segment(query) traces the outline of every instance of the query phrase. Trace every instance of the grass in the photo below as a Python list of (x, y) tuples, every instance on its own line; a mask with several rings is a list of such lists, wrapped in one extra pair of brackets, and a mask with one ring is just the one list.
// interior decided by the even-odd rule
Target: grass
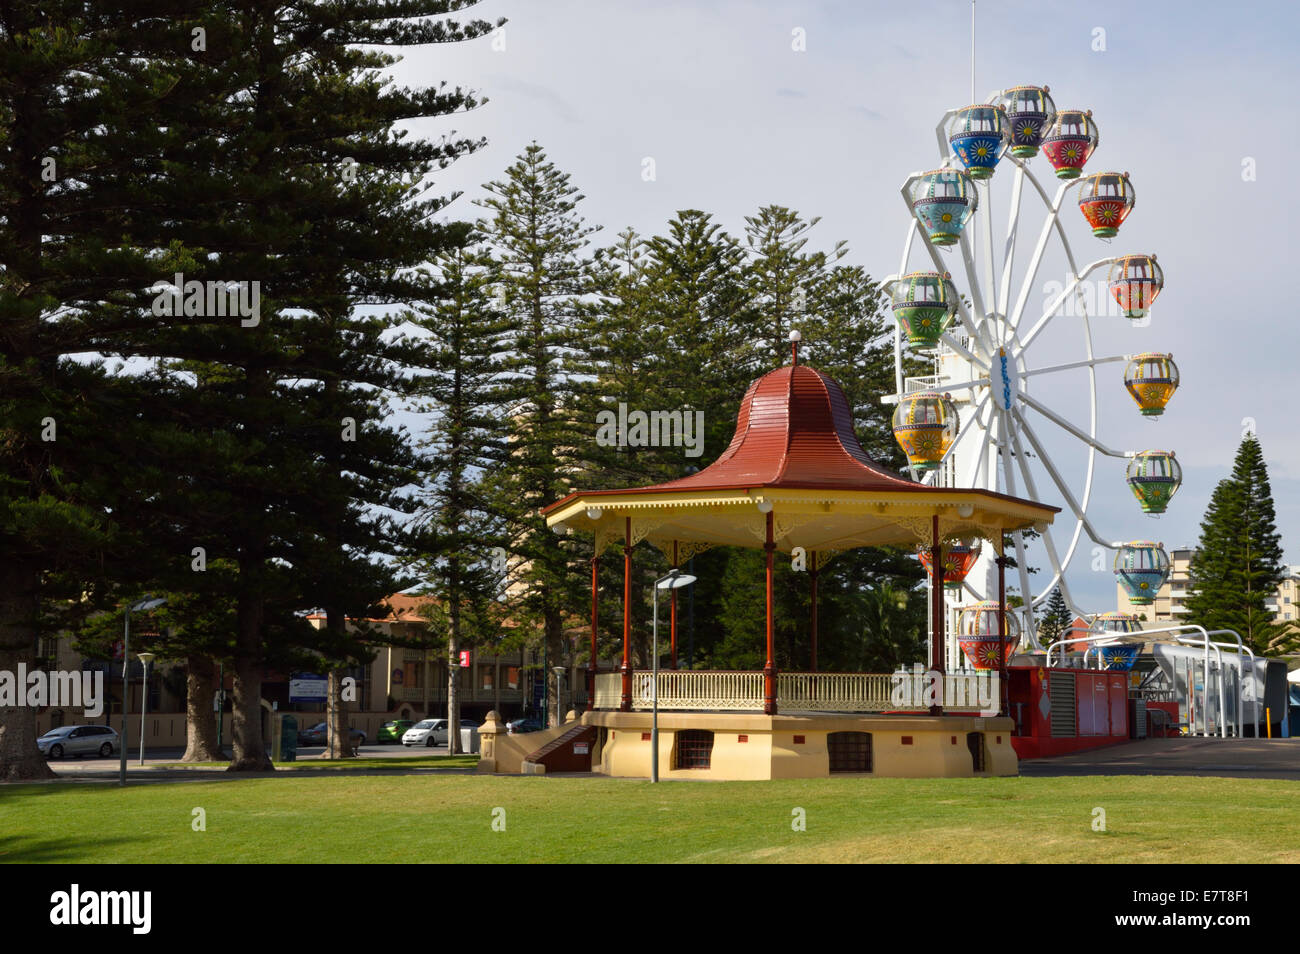
[[(1146, 776), (931, 780), (851, 778), (778, 782), (661, 783), (588, 777), (496, 777), (459, 774), (373, 777), (286, 772), (274, 778), (140, 783), (126, 788), (87, 782), (0, 786), (0, 862), (782, 862), (1300, 862), (1300, 814), (1294, 811), (1296, 784), (1288, 781)], [(196, 807), (206, 810), (206, 832), (190, 829)], [(1093, 831), (1094, 807), (1105, 809), (1106, 832)], [(796, 807), (806, 812), (806, 832), (791, 829)], [(505, 831), (492, 830), (494, 811), (504, 809)]]

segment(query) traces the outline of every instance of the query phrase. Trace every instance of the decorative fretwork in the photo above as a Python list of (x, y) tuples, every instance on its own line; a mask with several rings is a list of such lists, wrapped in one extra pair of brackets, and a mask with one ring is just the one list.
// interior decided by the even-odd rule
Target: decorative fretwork
[(673, 560), (674, 544), (676, 544), (677, 566), (680, 566), (697, 554), (704, 552), (712, 548), (715, 544), (708, 542), (675, 539), (671, 537), (650, 537), (649, 542), (661, 551), (671, 565)]
[(919, 545), (929, 545), (932, 541), (933, 526), (931, 517), (927, 515), (896, 514), (885, 511), (880, 515), (885, 519), (903, 528), (913, 535)]
[(702, 541), (679, 541), (678, 558), (679, 563), (684, 563), (699, 554), (712, 549), (715, 545), (714, 543)]
[(774, 518), (774, 537), (778, 540), (788, 538), (791, 532), (799, 527), (824, 516), (824, 514), (784, 513), (775, 513)]
[(622, 545), (624, 534), (621, 530), (601, 528), (596, 530), (594, 542), (594, 552), (596, 556), (600, 556), (608, 548)]
[(814, 569), (820, 570), (843, 551), (835, 549), (828, 549), (822, 550), (820, 549), (816, 551), (816, 561)]
[(633, 546), (645, 539), (647, 535), (662, 525), (665, 521), (661, 518), (631, 518), (631, 542)]

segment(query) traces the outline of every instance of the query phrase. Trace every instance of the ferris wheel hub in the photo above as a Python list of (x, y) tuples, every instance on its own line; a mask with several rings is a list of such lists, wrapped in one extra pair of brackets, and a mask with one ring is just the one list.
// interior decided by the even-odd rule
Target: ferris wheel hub
[(1011, 411), (1020, 391), (1019, 380), (1015, 359), (1005, 347), (1001, 347), (993, 358), (990, 374), (991, 393), (994, 404), (1002, 411)]

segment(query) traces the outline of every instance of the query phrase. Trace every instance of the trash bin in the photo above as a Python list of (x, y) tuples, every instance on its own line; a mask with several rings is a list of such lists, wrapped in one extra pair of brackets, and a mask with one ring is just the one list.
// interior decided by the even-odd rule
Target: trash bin
[(461, 747), (461, 751), (465, 754), (478, 754), (480, 751), (480, 742), (479, 733), (477, 728), (463, 727), (460, 729)]
[(280, 760), (287, 762), (296, 761), (298, 727), (297, 720), (291, 715), (286, 714), (281, 718), (280, 735)]

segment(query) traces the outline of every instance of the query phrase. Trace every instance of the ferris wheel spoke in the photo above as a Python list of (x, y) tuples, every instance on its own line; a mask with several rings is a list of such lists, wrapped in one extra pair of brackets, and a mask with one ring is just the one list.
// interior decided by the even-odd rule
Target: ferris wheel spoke
[(1015, 418), (1059, 491), (1089, 537), (1099, 545), (1113, 550), (1123, 544), (1106, 540), (1097, 533), (1088, 520), (1085, 511), (1078, 503), (1069, 487), (1062, 478), (1031, 427), (1023, 415), (1016, 413)]
[[(985, 372), (990, 371), (991, 363), (979, 357), (971, 352), (949, 333), (945, 332), (940, 336), (940, 340), (952, 350)], [(989, 380), (987, 377), (969, 383), (945, 385), (945, 390), (951, 390), (971, 386), (977, 386), (983, 384), (988, 384)]]
[(1064, 251), (1071, 274), (1077, 275), (1079, 270), (1063, 226), (1060, 221), (1060, 207), (1066, 190), (1081, 183), (1081, 179), (1070, 180), (1060, 185), (1054, 198), (1049, 199), (1046, 192), (1031, 171), (1026, 167), (1025, 176), (1038, 193), (1047, 208), (1047, 213), (1039, 239), (1022, 283), (1015, 307), (1008, 317), (1009, 324), (1014, 328), (1018, 328), (1052, 231), (1056, 231)]
[(1070, 363), (1021, 371), (1022, 378), (1038, 375), (1082, 368), (1090, 368), (1100, 364), (1132, 360), (1133, 355), (1122, 355), (1094, 358)]
[(1118, 260), (1117, 256), (1092, 262), (1080, 273), (1071, 278), (1063, 290), (1050, 302), (1034, 325), (1023, 339), (1022, 347), (1026, 347), (1031, 343), (1053, 318), (1059, 314), (1061, 307), (1069, 296), (1077, 291), (1080, 284), (1093, 272), (1104, 265), (1108, 265)]
[[(1003, 267), (997, 305), (998, 313), (1005, 316), (1009, 299), (1018, 226), (1020, 205), (1025, 171), (1023, 164), (1017, 164), (1009, 210), (1009, 218), (1004, 251)], [(1001, 343), (1005, 344), (1006, 338), (1007, 324), (1004, 320)]]
[[(966, 382), (942, 383), (943, 390), (947, 393), (970, 390), (980, 387), (987, 387), (990, 383), (990, 379), (986, 377)], [(882, 395), (879, 400), (883, 403), (888, 404), (898, 403), (905, 395), (901, 393)]]
[(1116, 450), (1105, 445), (1032, 397), (1026, 392), (1022, 391), (1019, 395), (1019, 399), (1056, 424), (1107, 456), (1119, 458), (1133, 458), (1137, 452)]

